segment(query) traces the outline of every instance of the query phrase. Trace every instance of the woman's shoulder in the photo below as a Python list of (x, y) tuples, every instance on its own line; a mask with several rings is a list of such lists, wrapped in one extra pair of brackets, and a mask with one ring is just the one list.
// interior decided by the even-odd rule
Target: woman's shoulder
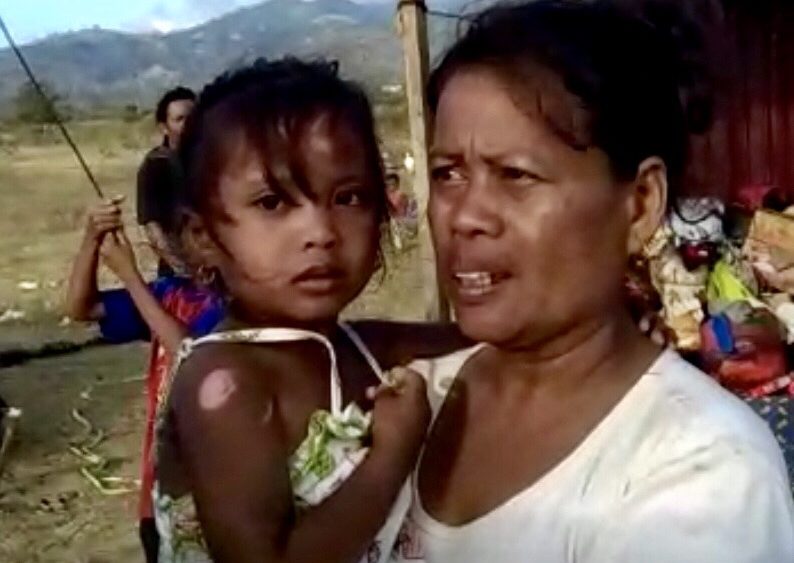
[(764, 422), (743, 402), (720, 387), (714, 380), (672, 352), (664, 352), (627, 396), (619, 410), (586, 458), (589, 467), (576, 466), (575, 479), (587, 479), (592, 501), (610, 513), (597, 524), (592, 561), (788, 561), (794, 550), (794, 503), (779, 446)]
[(636, 437), (635, 462), (649, 473), (673, 463), (688, 463), (710, 454), (720, 457), (729, 457), (732, 463), (746, 463), (758, 467), (763, 466), (771, 474), (779, 474), (785, 481), (786, 471), (779, 445), (765, 422), (744, 402), (723, 388), (715, 381), (672, 351), (665, 351), (641, 380), (642, 392), (638, 393), (640, 409), (634, 411), (635, 423), (631, 433)]
[(658, 398), (670, 411), (672, 415), (679, 415), (678, 420), (680, 425), (702, 434), (705, 440), (723, 438), (740, 444), (746, 443), (762, 450), (771, 450), (776, 453), (779, 449), (771, 431), (763, 420), (741, 399), (721, 386), (713, 379), (672, 351), (666, 351), (660, 358), (655, 369), (650, 371), (647, 377), (654, 379), (658, 387)]
[(422, 375), (426, 383), (428, 398), (433, 412), (437, 412), (453, 383), (467, 361), (483, 348), (484, 344), (478, 344), (452, 353), (429, 359), (422, 359), (411, 362), (408, 367), (416, 371)]

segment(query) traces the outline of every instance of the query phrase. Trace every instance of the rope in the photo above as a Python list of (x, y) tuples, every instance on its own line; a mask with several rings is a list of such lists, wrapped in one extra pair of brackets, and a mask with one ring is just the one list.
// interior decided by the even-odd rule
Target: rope
[(68, 144), (71, 148), (83, 170), (87, 176), (95, 192), (101, 198), (105, 197), (99, 185), (78, 148), (61, 119), (54, 105), (44, 91), (22, 53), (17, 46), (6, 25), (1, 16), (0, 18), (0, 27), (9, 45), (19, 61), (32, 85), (46, 105), (55, 123), (58, 127)]

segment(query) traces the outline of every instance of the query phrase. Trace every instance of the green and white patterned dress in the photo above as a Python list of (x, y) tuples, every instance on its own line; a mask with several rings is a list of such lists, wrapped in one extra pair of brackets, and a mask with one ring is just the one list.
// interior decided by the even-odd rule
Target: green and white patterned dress
[[(368, 454), (368, 449), (363, 445), (371, 430), (371, 413), (364, 413), (354, 402), (343, 408), (341, 380), (339, 375), (335, 350), (329, 340), (319, 333), (288, 328), (266, 328), (221, 332), (197, 339), (186, 339), (178, 352), (173, 373), (197, 347), (212, 343), (240, 343), (263, 344), (314, 340), (324, 345), (330, 357), (330, 410), (318, 410), (311, 415), (305, 438), (288, 460), (290, 478), (295, 502), (299, 510), (319, 504), (339, 488)], [(201, 529), (191, 494), (175, 498), (162, 493), (156, 480), (153, 491), (155, 516), (160, 537), (159, 563), (211, 563), (211, 559)], [(411, 501), (410, 485), (406, 481), (388, 518), (360, 563), (381, 563), (388, 560)], [(339, 324), (380, 380), (384, 381), (384, 374), (376, 360), (356, 332), (347, 324)], [(160, 397), (156, 431), (159, 443), (166, 424), (165, 411), (173, 377)]]

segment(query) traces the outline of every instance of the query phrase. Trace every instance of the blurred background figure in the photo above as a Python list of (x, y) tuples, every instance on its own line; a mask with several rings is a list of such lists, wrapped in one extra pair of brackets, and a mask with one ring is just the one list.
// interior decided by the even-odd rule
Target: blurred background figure
[[(174, 157), (178, 149), (185, 121), (195, 103), (196, 95), (191, 89), (180, 86), (165, 93), (158, 103), (155, 114), (157, 125), (163, 136), (161, 144), (149, 151), (139, 169), (137, 177), (137, 221), (144, 231), (145, 237), (158, 256), (170, 254), (168, 241), (164, 233), (169, 229), (170, 217), (169, 211), (173, 206), (172, 201), (178, 176)], [(158, 264), (158, 275), (163, 276), (173, 273), (167, 261), (161, 259)]]
[(416, 200), (401, 189), (401, 179), (399, 173), (395, 170), (388, 170), (385, 176), (390, 219), (390, 237), (395, 250), (402, 251), (408, 239), (415, 237), (418, 225), (418, 208)]

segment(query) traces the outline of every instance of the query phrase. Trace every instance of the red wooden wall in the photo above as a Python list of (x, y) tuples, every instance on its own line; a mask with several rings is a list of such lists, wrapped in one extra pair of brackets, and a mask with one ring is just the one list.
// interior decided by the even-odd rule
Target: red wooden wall
[(706, 193), (728, 198), (744, 185), (761, 183), (779, 186), (794, 197), (794, 0), (736, 0), (725, 5), (724, 24), (720, 32), (716, 68), (721, 77), (717, 90), (718, 96), (715, 123), (707, 135), (693, 140), (689, 171), (685, 191), (692, 193)]

